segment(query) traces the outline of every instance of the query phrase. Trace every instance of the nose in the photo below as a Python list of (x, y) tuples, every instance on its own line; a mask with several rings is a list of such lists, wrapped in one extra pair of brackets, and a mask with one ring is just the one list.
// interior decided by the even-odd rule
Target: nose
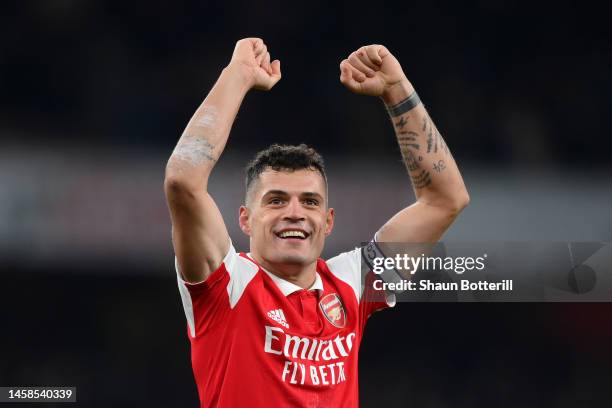
[(288, 205), (284, 208), (286, 208), (286, 212), (284, 215), (283, 219), (287, 221), (297, 222), (305, 220), (303, 209), (298, 197), (294, 197), (290, 199)]

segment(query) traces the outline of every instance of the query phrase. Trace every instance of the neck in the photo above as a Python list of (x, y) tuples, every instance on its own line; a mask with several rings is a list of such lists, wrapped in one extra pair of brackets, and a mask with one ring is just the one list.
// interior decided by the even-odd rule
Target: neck
[(310, 264), (305, 265), (281, 263), (271, 263), (262, 258), (258, 254), (252, 253), (249, 255), (262, 267), (267, 271), (304, 289), (308, 289), (314, 284), (316, 276), (316, 261)]

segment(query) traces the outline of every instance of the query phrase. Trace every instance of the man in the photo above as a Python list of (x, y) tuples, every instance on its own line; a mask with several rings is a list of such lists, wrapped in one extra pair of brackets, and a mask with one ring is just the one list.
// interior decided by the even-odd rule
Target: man
[[(192, 349), (192, 364), (202, 406), (353, 407), (358, 406), (357, 357), (365, 322), (372, 312), (394, 304), (394, 299), (377, 298), (370, 282), (361, 281), (359, 248), (326, 261), (319, 259), (326, 237), (333, 230), (334, 210), (328, 207), (327, 182), (321, 157), (308, 146), (273, 146), (257, 155), (248, 168), (245, 205), (240, 207), (239, 226), (250, 238), (250, 253), (236, 253), (220, 213), (207, 190), (208, 178), (227, 141), (230, 129), (245, 94), (251, 89), (270, 90), (281, 78), (280, 61), (271, 59), (263, 40), (256, 38), (238, 40), (230, 62), (188, 124), (166, 166), (165, 191), (172, 219), (172, 233), (179, 287), (188, 323), (188, 333)], [(386, 105), (392, 119), (399, 145), (416, 193), (417, 201), (394, 216), (376, 233), (375, 239), (381, 242), (436, 242), (468, 202), (468, 194), (456, 165), (446, 145), (395, 58), (383, 45), (371, 45), (358, 49), (340, 64), (340, 81), (352, 92), (380, 97)]]

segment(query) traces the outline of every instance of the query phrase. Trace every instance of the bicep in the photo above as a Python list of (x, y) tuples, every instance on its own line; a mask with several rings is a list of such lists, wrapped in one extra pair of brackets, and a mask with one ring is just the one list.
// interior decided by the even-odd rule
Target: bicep
[(381, 227), (376, 236), (378, 242), (416, 243), (434, 243), (438, 241), (456, 218), (457, 214), (444, 207), (434, 206), (421, 201), (417, 201), (409, 207), (405, 208), (396, 214), (386, 223)]
[(226, 253), (229, 249), (230, 243), (229, 235), (219, 209), (210, 195), (203, 190), (181, 194), (167, 194), (172, 222), (172, 237), (174, 249), (183, 278), (189, 282), (199, 282), (204, 280), (220, 266)]

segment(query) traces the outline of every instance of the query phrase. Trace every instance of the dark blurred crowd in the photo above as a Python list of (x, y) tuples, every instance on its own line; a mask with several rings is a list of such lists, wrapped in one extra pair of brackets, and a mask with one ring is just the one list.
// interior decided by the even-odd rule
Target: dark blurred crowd
[(606, 117), (610, 107), (611, 82), (608, 73), (612, 59), (606, 14), (577, 1), (549, 3), (492, 1), (375, 3), (362, 1), (289, 3), (285, 2), (161, 1), (118, 2), (114, 1), (42, 0), (4, 4), (0, 19), (0, 129), (6, 138), (28, 144), (34, 141), (124, 145), (169, 151), (188, 119), (230, 57), (235, 41), (246, 36), (260, 36), (267, 42), (273, 57), (281, 60), (284, 79), (269, 95), (254, 93), (247, 98), (236, 124), (237, 139), (230, 148), (251, 151), (273, 142), (309, 142), (324, 151), (350, 154), (355, 152), (384, 153), (395, 146), (380, 102), (348, 93), (339, 83), (338, 63), (361, 44), (383, 43), (397, 56), (456, 155), (487, 162), (535, 165), (604, 164), (611, 126)]

